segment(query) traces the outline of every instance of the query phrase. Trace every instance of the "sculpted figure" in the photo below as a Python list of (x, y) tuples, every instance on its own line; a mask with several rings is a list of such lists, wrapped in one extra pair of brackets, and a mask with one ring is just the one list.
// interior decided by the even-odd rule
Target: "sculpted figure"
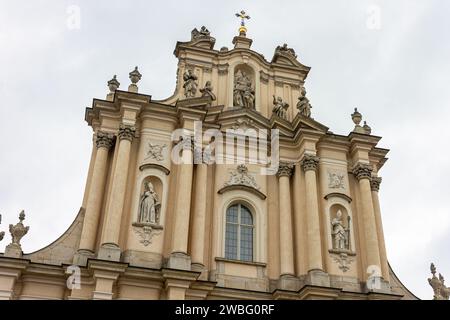
[(140, 198), (139, 211), (139, 223), (146, 223), (159, 224), (160, 216), (159, 218), (160, 212), (160, 203), (157, 195), (151, 182), (146, 182), (144, 186), (144, 191)]
[(193, 71), (189, 69), (187, 70), (186, 70), (183, 76), (184, 83), (183, 87), (185, 91), (184, 95), (185, 93), (186, 98), (195, 97), (197, 90), (198, 85), (197, 82), (197, 77), (193, 72)]
[(233, 96), (233, 105), (243, 107), (254, 109), (255, 105), (254, 100), (255, 102), (254, 90), (253, 90), (251, 81), (249, 77), (245, 71), (238, 70), (235, 76)]
[(277, 116), (286, 120), (288, 120), (287, 113), (288, 107), (289, 109), (289, 104), (284, 102), (283, 101), (281, 97), (275, 97), (275, 95), (273, 95), (273, 102), (274, 106), (272, 112), (273, 110), (273, 113), (277, 115)]
[(297, 104), (297, 109), (298, 109), (300, 114), (306, 117), (311, 117), (311, 110), (312, 106), (310, 104), (309, 100), (306, 96), (306, 91), (304, 87), (302, 87), (301, 95)]
[(333, 247), (335, 249), (344, 250), (348, 250), (349, 248), (348, 229), (345, 228), (343, 224), (342, 217), (342, 212), (339, 210), (337, 213), (337, 217), (333, 219), (331, 223), (332, 225)]
[(214, 93), (212, 92), (213, 88), (211, 84), (211, 81), (207, 81), (204, 88), (200, 89), (201, 94), (202, 92), (202, 97), (210, 97), (213, 101), (216, 100), (216, 97)]

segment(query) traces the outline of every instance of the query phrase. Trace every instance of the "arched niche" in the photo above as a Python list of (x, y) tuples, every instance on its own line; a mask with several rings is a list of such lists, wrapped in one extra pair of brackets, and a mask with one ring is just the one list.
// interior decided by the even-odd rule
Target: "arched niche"
[(258, 101), (259, 97), (259, 79), (256, 74), (255, 68), (248, 63), (236, 63), (232, 68), (233, 71), (231, 79), (230, 88), (230, 97), (229, 101), (231, 107), (246, 107), (250, 109), (257, 110)]
[[(335, 253), (354, 253), (355, 249), (354, 228), (354, 223), (351, 209), (348, 201), (340, 197), (332, 197), (328, 199), (328, 204), (325, 211), (327, 227), (327, 235), (329, 251)], [(336, 236), (336, 231), (340, 230), (346, 236), (345, 246), (339, 246), (338, 242), (339, 236)]]
[(134, 214), (134, 222), (141, 223), (145, 223), (140, 220), (140, 206), (144, 192), (146, 191), (146, 185), (150, 186), (156, 194), (158, 205), (158, 218), (155, 224), (160, 225), (162, 224), (161, 219), (161, 215), (162, 211), (161, 209), (163, 196), (163, 183), (158, 177), (154, 176), (147, 176), (142, 180), (139, 192), (139, 201), (136, 212)]

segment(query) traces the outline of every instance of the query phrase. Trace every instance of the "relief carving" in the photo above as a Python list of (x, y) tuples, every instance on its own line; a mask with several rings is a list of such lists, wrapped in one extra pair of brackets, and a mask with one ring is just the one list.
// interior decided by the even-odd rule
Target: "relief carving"
[(230, 177), (228, 181), (224, 184), (224, 187), (235, 185), (242, 185), (250, 187), (259, 190), (260, 188), (257, 184), (255, 178), (251, 175), (248, 172), (248, 168), (244, 165), (239, 165), (236, 170), (230, 172)]
[(162, 161), (164, 160), (164, 156), (163, 152), (164, 150), (167, 146), (167, 144), (152, 144), (150, 141), (148, 145), (149, 146), (146, 158), (143, 160), (154, 159), (157, 161)]
[(344, 181), (345, 175), (341, 173), (329, 172), (328, 173), (328, 181), (329, 179), (328, 187), (332, 189), (345, 189)]

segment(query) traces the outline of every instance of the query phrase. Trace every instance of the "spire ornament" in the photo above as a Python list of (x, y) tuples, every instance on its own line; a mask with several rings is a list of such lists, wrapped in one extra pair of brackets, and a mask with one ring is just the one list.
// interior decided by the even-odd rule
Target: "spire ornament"
[(245, 20), (249, 20), (250, 19), (250, 15), (249, 17), (244, 10), (241, 10), (240, 13), (236, 13), (235, 16), (241, 19), (241, 22), (239, 30), (239, 35), (242, 36), (246, 36), (247, 29), (245, 25)]

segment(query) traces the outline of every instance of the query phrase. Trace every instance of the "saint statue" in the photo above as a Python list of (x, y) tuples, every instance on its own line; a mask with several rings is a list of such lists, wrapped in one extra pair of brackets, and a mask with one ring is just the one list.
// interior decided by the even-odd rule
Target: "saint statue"
[(193, 72), (193, 71), (189, 69), (187, 70), (186, 70), (183, 76), (184, 83), (183, 87), (185, 91), (185, 93), (184, 93), (187, 99), (188, 98), (195, 97), (197, 90), (197, 85), (198, 87), (197, 81), (197, 77)]
[(238, 70), (235, 76), (234, 82), (233, 101), (234, 106), (244, 107), (252, 109), (256, 108), (255, 107), (255, 92), (252, 87), (252, 83), (245, 71)]
[(157, 193), (155, 191), (153, 186), (151, 182), (145, 182), (144, 187), (144, 191), (140, 198), (139, 211), (139, 222), (142, 223), (159, 224), (160, 216), (160, 207), (161, 205), (159, 201)]
[(272, 112), (277, 115), (277, 116), (286, 120), (288, 120), (287, 111), (289, 107), (289, 104), (284, 102), (283, 101), (281, 97), (275, 97), (275, 95), (273, 95), (273, 102), (274, 106)]
[(201, 94), (202, 92), (202, 97), (210, 97), (212, 101), (216, 100), (216, 97), (214, 93), (212, 92), (213, 88), (211, 84), (211, 81), (207, 81), (204, 88), (200, 89)]
[(341, 210), (338, 210), (337, 215), (337, 217), (333, 219), (331, 223), (332, 225), (333, 247), (334, 249), (343, 250), (349, 250), (349, 228), (345, 228), (343, 224), (342, 218), (342, 214)]
[(306, 91), (304, 87), (302, 87), (301, 94), (299, 98), (298, 97), (299, 100), (297, 104), (297, 109), (298, 109), (300, 114), (306, 117), (310, 118), (311, 116), (311, 109), (312, 107), (310, 103), (308, 98), (306, 96)]

